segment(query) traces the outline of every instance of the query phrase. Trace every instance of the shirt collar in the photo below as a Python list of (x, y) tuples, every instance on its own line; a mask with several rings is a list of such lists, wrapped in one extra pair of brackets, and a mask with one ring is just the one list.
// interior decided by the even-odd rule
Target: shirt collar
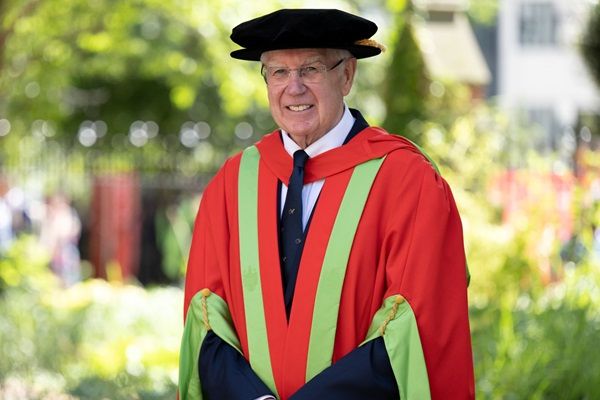
[[(331, 149), (341, 146), (352, 127), (355, 121), (355, 119), (350, 112), (348, 107), (344, 104), (344, 112), (341, 119), (336, 126), (316, 141), (303, 150), (312, 158)], [(283, 142), (285, 149), (290, 156), (293, 156), (294, 152), (301, 149), (289, 136), (285, 131), (281, 130), (282, 134)]]

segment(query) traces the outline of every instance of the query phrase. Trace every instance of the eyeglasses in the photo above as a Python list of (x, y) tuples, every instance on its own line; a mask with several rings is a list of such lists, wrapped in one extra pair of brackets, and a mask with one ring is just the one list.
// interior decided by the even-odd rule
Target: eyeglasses
[(296, 71), (304, 83), (318, 83), (322, 81), (326, 75), (327, 72), (336, 68), (349, 58), (343, 58), (330, 68), (319, 62), (293, 69), (282, 67), (270, 67), (263, 64), (261, 68), (261, 73), (265, 81), (269, 85), (282, 85), (288, 83), (293, 70)]

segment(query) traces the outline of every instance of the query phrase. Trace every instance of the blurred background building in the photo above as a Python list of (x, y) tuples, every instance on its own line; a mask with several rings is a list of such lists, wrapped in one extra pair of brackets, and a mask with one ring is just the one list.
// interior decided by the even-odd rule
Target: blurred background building
[(491, 80), (491, 75), (467, 14), (468, 2), (464, 0), (419, 0), (414, 2), (415, 9), (423, 16), (415, 22), (416, 33), (423, 56), (428, 74), (435, 79), (445, 81), (458, 82), (470, 87), (472, 99), (483, 99), (486, 94), (486, 90)]
[[(497, 43), (497, 82), (497, 94), (500, 105), (516, 120), (527, 120), (541, 128), (541, 134), (537, 139), (538, 148), (548, 151), (556, 151), (566, 146), (572, 151), (576, 143), (577, 130), (582, 129), (581, 120), (583, 116), (597, 114), (600, 109), (600, 98), (598, 90), (583, 60), (580, 49), (580, 41), (594, 3), (588, 0), (502, 0), (499, 4)], [(583, 131), (585, 140), (590, 133)]]

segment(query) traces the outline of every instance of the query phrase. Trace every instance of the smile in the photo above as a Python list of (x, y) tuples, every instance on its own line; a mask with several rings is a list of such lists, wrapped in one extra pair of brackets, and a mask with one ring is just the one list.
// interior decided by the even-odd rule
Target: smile
[(305, 111), (306, 110), (313, 107), (312, 105), (308, 105), (304, 104), (305, 105), (292, 105), (285, 107), (292, 111), (297, 112)]

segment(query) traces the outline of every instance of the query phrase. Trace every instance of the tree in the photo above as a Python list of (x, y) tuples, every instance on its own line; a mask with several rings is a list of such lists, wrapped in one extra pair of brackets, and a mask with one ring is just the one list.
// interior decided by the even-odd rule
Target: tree
[[(149, 169), (184, 169), (187, 173), (211, 172), (231, 153), (257, 140), (259, 135), (275, 128), (269, 114), (265, 90), (257, 64), (231, 60), (228, 53), (237, 47), (229, 38), (232, 27), (245, 20), (282, 7), (303, 7), (305, 2), (274, 0), (242, 3), (231, 0), (209, 1), (184, 0), (176, 1), (141, 0), (71, 0), (67, 2), (30, 0), (1, 0), (0, 5), (0, 42), (3, 46), (0, 51), (0, 119), (7, 118), (11, 125), (10, 134), (0, 137), (0, 160), (4, 155), (4, 163), (21, 162), (24, 156), (19, 147), (27, 147), (32, 159), (41, 159), (32, 149), (58, 148), (73, 153), (83, 150), (84, 157), (91, 150), (104, 157), (121, 153), (141, 159)], [(365, 85), (357, 84), (354, 96), (362, 109), (360, 92)], [(342, 1), (335, 6), (351, 10), (359, 6)], [(162, 166), (161, 157), (169, 160), (168, 166)], [(380, 7), (381, 0), (377, 0), (372, 7)]]
[(600, 88), (600, 3), (597, 3), (592, 10), (591, 14), (583, 35), (581, 46), (581, 50), (587, 65), (594, 79)]
[[(179, 142), (181, 132), (187, 121), (191, 121), (197, 137), (188, 137), (187, 143), (191, 148), (203, 140), (224, 156), (255, 131), (264, 131), (272, 125), (267, 113), (262, 81), (255, 65), (240, 63), (225, 65), (234, 46), (228, 38), (231, 27), (259, 10), (247, 7), (234, 7), (229, 0), (219, 2), (132, 0), (116, 2), (109, 0), (72, 0), (68, 2), (10, 1), (1, 2), (2, 24), (0, 30), (0, 40), (3, 44), (0, 83), (0, 113), (11, 122), (11, 137), (37, 136), (43, 143), (53, 142), (69, 148), (81, 148), (80, 143), (104, 150), (117, 150), (128, 146), (130, 151), (145, 143), (160, 142), (162, 146), (186, 150)], [(246, 122), (240, 140), (233, 134), (240, 122)], [(264, 9), (275, 5), (273, 0), (258, 7)], [(87, 128), (88, 136), (81, 138), (81, 130)], [(1, 137), (5, 150), (10, 140)]]
[(429, 93), (429, 81), (426, 75), (425, 64), (421, 51), (417, 42), (411, 18), (413, 18), (412, 5), (399, 11), (396, 15), (397, 34), (393, 42), (392, 60), (389, 66), (383, 92), (383, 98), (387, 111), (383, 125), (387, 130), (404, 136), (416, 142), (421, 142), (420, 133), (420, 123), (427, 118), (426, 110)]

